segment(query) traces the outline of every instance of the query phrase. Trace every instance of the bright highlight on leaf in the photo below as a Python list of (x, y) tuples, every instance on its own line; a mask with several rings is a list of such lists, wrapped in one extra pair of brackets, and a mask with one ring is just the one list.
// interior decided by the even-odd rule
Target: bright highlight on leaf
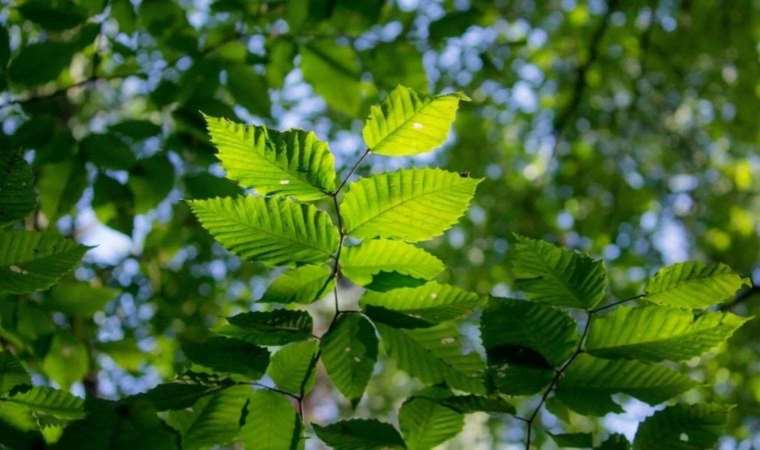
[(278, 194), (292, 196), (303, 201), (317, 200), (324, 197), (335, 188), (335, 177), (334, 158), (326, 143), (319, 140), (314, 133), (301, 130), (277, 131), (260, 126), (239, 124), (225, 119), (205, 116), (211, 140), (219, 150), (218, 156), (227, 172), (228, 177), (239, 182), (242, 186), (255, 189), (260, 194)]
[(298, 450), (304, 448), (304, 439), (302, 439), (302, 424), (295, 409), (288, 399), (281, 395), (270, 391), (258, 390), (249, 395), (249, 400), (246, 408), (247, 412), (245, 422), (240, 431), (240, 439), (247, 450)]
[(467, 209), (477, 186), (481, 180), (438, 169), (404, 169), (397, 171), (364, 178), (351, 185), (341, 204), (347, 233), (360, 238), (372, 238), (376, 237), (398, 239), (413, 242), (428, 240), (441, 234), (455, 224)]
[(728, 266), (721, 264), (711, 264), (707, 265), (697, 262), (685, 262), (663, 268), (648, 281), (645, 288), (646, 299), (651, 302), (659, 304), (684, 308), (704, 308), (730, 300), (747, 281), (733, 272)]
[(363, 129), (364, 142), (374, 153), (387, 156), (400, 156), (420, 154), (435, 149), (444, 143), (454, 120), (460, 101), (469, 101), (467, 97), (460, 93), (447, 94), (434, 97), (423, 96), (404, 86), (397, 86), (379, 106), (373, 106)]
[(625, 358), (652, 361), (672, 360), (677, 361), (689, 359), (707, 352), (726, 340), (742, 325), (748, 320), (730, 313), (709, 312), (695, 318), (691, 311), (675, 308), (648, 306), (636, 308), (621, 307), (605, 317), (600, 317), (593, 322), (587, 343), (587, 350), (592, 355), (607, 358)]
[(338, 232), (327, 214), (310, 205), (302, 204), (286, 199), (268, 199), (251, 196), (234, 198), (222, 198), (189, 201), (190, 205), (203, 226), (228, 249), (245, 258), (273, 266), (296, 263), (322, 262), (328, 259), (338, 246)]

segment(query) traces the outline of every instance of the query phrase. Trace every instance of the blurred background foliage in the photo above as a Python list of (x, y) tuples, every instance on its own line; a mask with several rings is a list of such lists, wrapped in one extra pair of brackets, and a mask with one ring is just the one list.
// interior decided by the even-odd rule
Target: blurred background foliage
[[(483, 176), (471, 213), (459, 226), (428, 246), (449, 265), (448, 281), (483, 294), (510, 295), (511, 276), (505, 261), (513, 232), (551, 240), (603, 257), (610, 271), (613, 293), (624, 298), (661, 265), (687, 259), (725, 262), (760, 284), (760, 1), (709, 0), (445, 0), (1, 0), (0, 5), (0, 145), (4, 151), (21, 148), (32, 164), (41, 208), (25, 226), (36, 229), (54, 228), (94, 248), (73, 276), (48, 292), (0, 298), (0, 342), (15, 351), (36, 373), (35, 382), (69, 389), (81, 396), (115, 398), (143, 391), (187, 367), (176, 339), (202, 337), (221, 318), (239, 311), (263, 308), (254, 303), (269, 282), (266, 269), (230, 256), (201, 229), (182, 200), (234, 194), (240, 189), (223, 178), (199, 112), (275, 127), (313, 129), (330, 144), (344, 170), (362, 150), (360, 128), (369, 107), (399, 83), (430, 93), (460, 90), (474, 99), (463, 106), (446, 149), (417, 159), (371, 159), (360, 174), (425, 163)], [(708, 399), (738, 404), (720, 449), (760, 449), (760, 322), (755, 320), (738, 332), (723, 353), (693, 365), (694, 376), (717, 381)], [(516, 448), (522, 438), (520, 424), (477, 415), (450, 448)], [(414, 380), (388, 369), (372, 381), (358, 414), (394, 415), (400, 401), (416, 388)], [(321, 380), (306, 409), (310, 420), (331, 420), (348, 410)], [(604, 428), (633, 434), (631, 415), (647, 415), (640, 407), (595, 423), (565, 416), (570, 431)], [(729, 307), (742, 314), (760, 314), (760, 287), (744, 291)], [(564, 412), (550, 409), (542, 418), (550, 431)], [(317, 302), (311, 311), (327, 323), (329, 308)], [(554, 449), (552, 441), (539, 435), (538, 445)]]

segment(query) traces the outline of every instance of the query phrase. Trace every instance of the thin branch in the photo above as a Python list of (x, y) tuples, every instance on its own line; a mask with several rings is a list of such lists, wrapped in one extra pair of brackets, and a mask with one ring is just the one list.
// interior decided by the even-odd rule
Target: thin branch
[(270, 386), (257, 382), (253, 382), (252, 385), (261, 388), (269, 390), (273, 392), (279, 393), (286, 396), (299, 400), (299, 399), (298, 395), (292, 393), (287, 391), (283, 390)]
[(360, 157), (351, 168), (346, 176), (337, 188), (331, 195), (334, 197), (336, 197), (362, 162), (368, 156), (371, 151), (369, 148), (366, 148)]
[(537, 417), (541, 409), (547, 400), (550, 394), (554, 391), (565, 372), (568, 368), (583, 351), (583, 346), (589, 331), (594, 311), (587, 311), (587, 319), (583, 331), (576, 348), (572, 355), (565, 361), (555, 373), (549, 385), (544, 392), (539, 402), (527, 420), (525, 420), (527, 429), (526, 432), (525, 449), (530, 450), (531, 437), (533, 424)]
[(602, 311), (612, 308), (619, 305), (623, 304), (643, 298), (646, 294), (639, 294), (632, 297), (616, 301), (611, 303), (594, 309), (589, 312), (595, 314)]
[[(334, 258), (332, 270), (324, 285), (320, 290), (320, 295), (331, 281), (334, 281), (334, 314), (325, 332), (318, 339), (329, 333), (342, 313), (340, 309), (338, 288), (340, 273), (340, 259), (346, 234), (343, 227), (343, 220), (338, 199), (338, 195), (361, 163), (371, 151), (368, 147), (352, 166), (344, 178), (333, 193), (329, 193), (332, 198), (339, 234), (339, 243)], [(306, 385), (311, 375), (316, 368), (317, 363), (321, 355), (321, 347), (315, 353), (311, 359), (305, 376), (301, 383), (299, 390), (299, 394), (295, 397), (298, 403), (298, 408), (299, 416), (303, 422), (304, 416), (303, 404), (305, 395)]]

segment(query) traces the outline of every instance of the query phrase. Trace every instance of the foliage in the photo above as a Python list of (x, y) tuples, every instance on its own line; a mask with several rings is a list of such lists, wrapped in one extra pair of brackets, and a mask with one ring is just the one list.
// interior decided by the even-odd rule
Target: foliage
[(0, 448), (201, 448), (214, 445), (251, 448), (407, 448), (497, 446), (631, 448), (736, 448), (749, 445), (757, 435), (757, 291), (760, 248), (758, 189), (758, 80), (756, 2), (638, 2), (344, 1), (14, 0), (0, 7), (0, 372)]

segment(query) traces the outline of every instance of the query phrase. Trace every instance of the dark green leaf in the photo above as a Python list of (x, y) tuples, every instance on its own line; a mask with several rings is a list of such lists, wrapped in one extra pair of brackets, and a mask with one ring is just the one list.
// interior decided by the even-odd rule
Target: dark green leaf
[(398, 432), (392, 425), (374, 420), (353, 419), (335, 423), (325, 426), (314, 424), (314, 431), (321, 440), (336, 450), (364, 450), (398, 448), (406, 448), (403, 440)]
[(241, 340), (222, 337), (212, 337), (203, 342), (185, 342), (182, 347), (187, 357), (193, 362), (218, 371), (241, 374), (253, 378), (257, 378), (263, 375), (269, 363), (269, 354), (267, 350), (257, 346)]

